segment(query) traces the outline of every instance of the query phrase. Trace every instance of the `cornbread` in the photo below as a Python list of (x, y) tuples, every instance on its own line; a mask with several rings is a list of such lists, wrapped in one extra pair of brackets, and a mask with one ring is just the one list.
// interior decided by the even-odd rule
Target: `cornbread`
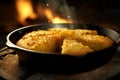
[(39, 31), (34, 31), (27, 34), (22, 37), (17, 43), (17, 45), (27, 49), (29, 49), (42, 52), (55, 52), (56, 51), (59, 39), (59, 34), (57, 34), (57, 33), (52, 31), (48, 31), (38, 30)]
[(73, 55), (77, 56), (78, 55), (84, 55), (88, 53), (101, 50), (109, 47), (112, 46), (113, 42), (110, 38), (100, 35), (97, 34), (99, 33), (95, 30), (78, 29), (59, 28), (50, 28), (47, 30), (39, 30), (30, 32), (24, 35), (16, 44), (21, 47), (28, 49), (42, 52), (46, 52), (51, 53), (58, 52), (62, 54)]
[(95, 50), (92, 50), (89, 46), (85, 45), (80, 42), (79, 42), (76, 40), (68, 39), (64, 39), (62, 47), (62, 52), (60, 53), (65, 54), (76, 56), (79, 55), (84, 55), (88, 53), (88, 52), (92, 52)]
[(110, 38), (104, 36), (96, 35), (85, 35), (81, 36), (78, 40), (79, 41), (86, 45), (87, 45), (92, 49), (96, 51), (104, 49), (109, 47), (112, 46), (113, 42)]
[(98, 32), (95, 30), (90, 30), (80, 29), (77, 29), (73, 30), (64, 30), (60, 32), (62, 33), (60, 33), (62, 38), (64, 39), (65, 38), (70, 38), (68, 37), (76, 39), (77, 38), (81, 37), (83, 35), (98, 35)]

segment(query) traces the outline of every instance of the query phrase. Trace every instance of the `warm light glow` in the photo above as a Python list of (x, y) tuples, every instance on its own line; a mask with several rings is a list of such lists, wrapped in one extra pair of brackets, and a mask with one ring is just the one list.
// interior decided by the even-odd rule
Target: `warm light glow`
[(44, 12), (47, 18), (50, 20), (53, 18), (53, 14), (52, 13), (49, 9), (45, 9)]
[(35, 13), (34, 13), (31, 0), (16, 0), (16, 6), (18, 13), (18, 19), (21, 23), (26, 24), (25, 18), (26, 20), (26, 18), (35, 19), (36, 17)]
[(68, 23), (68, 21), (64, 19), (58, 18), (60, 17), (56, 17), (52, 19), (52, 22), (55, 23)]
[(46, 6), (49, 7), (49, 3), (47, 3)]
[[(56, 23), (72, 23), (72, 21), (70, 20), (65, 19), (58, 17), (60, 16), (55, 16), (55, 13), (54, 15), (50, 9), (45, 9), (44, 11), (45, 15), (48, 19), (49, 21), (47, 22)], [(70, 18), (70, 17), (71, 16), (67, 17)]]

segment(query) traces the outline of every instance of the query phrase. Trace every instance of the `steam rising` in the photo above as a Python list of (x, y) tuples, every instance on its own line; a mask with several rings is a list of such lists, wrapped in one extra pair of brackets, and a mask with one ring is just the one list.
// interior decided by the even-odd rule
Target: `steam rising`
[(44, 0), (39, 0), (40, 9), (42, 9), (40, 13), (41, 14), (42, 13), (43, 14), (45, 14), (41, 12), (44, 12), (45, 9), (48, 9), (52, 11), (50, 12), (54, 15), (52, 15), (53, 18), (57, 16), (58, 16), (63, 19), (70, 21), (72, 21), (72, 24), (74, 21), (74, 24), (77, 20), (76, 21), (76, 16), (74, 8), (69, 6), (68, 5), (65, 0), (46, 0), (42, 1)]

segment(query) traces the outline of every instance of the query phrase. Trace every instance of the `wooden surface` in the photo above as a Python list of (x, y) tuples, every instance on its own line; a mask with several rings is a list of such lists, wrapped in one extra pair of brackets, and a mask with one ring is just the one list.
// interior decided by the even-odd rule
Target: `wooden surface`
[(5, 80), (111, 80), (112, 78), (113, 77), (118, 74), (120, 74), (120, 48), (118, 48), (117, 52), (115, 54), (110, 62), (109, 62), (103, 66), (92, 71), (78, 74), (72, 75), (62, 75), (48, 74), (37, 72), (33, 73), (29, 73), (29, 71), (23, 66), (19, 64), (18, 56), (15, 54), (7, 54), (6, 56), (2, 56), (2, 58), (0, 58), (0, 80), (2, 79)]

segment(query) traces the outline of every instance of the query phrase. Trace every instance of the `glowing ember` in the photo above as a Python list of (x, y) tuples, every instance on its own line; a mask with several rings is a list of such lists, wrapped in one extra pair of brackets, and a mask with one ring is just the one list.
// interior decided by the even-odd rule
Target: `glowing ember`
[(23, 24), (27, 24), (25, 20), (27, 19), (25, 18), (35, 19), (36, 17), (36, 16), (32, 8), (32, 5), (31, 0), (16, 0), (16, 5), (18, 13), (18, 20)]

